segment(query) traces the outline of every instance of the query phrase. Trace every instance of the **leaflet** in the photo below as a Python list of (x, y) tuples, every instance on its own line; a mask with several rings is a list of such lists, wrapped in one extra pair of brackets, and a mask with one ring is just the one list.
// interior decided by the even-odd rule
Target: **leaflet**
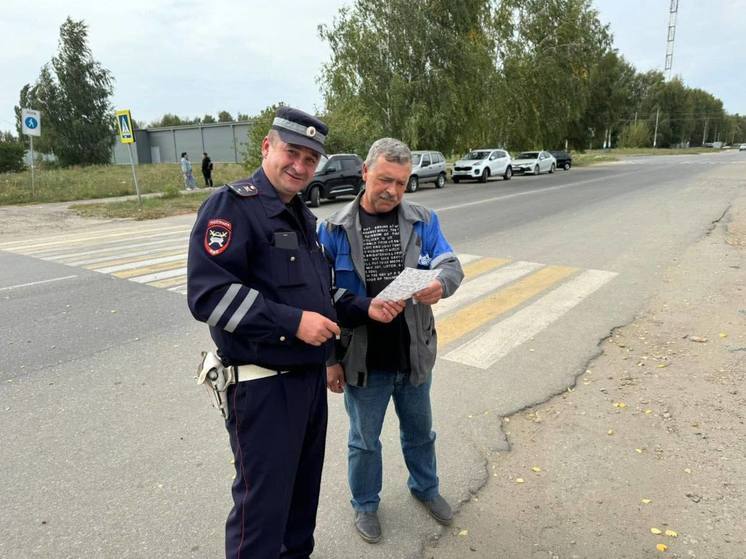
[(376, 296), (377, 298), (394, 301), (409, 299), (412, 295), (428, 286), (433, 280), (437, 278), (441, 271), (440, 269), (430, 270), (412, 268), (406, 267), (393, 281)]

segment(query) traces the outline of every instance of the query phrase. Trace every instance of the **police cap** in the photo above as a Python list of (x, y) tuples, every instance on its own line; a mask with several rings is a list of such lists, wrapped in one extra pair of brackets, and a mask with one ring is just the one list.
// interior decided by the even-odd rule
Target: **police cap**
[(288, 107), (280, 107), (277, 111), (271, 128), (277, 131), (284, 142), (304, 146), (324, 156), (326, 155), (324, 144), (328, 131), (327, 125), (315, 117), (300, 110)]

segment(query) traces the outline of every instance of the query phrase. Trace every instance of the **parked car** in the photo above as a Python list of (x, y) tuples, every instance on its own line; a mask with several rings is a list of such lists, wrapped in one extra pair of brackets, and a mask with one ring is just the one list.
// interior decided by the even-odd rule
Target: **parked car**
[(739, 147), (739, 151), (746, 151), (746, 144), (740, 144)]
[(561, 150), (556, 150), (554, 151), (549, 151), (550, 154), (556, 158), (556, 164), (557, 168), (561, 168), (565, 170), (569, 170), (572, 165), (572, 156), (568, 152)]
[(350, 194), (355, 195), (360, 191), (362, 184), (362, 159), (355, 154), (333, 154), (326, 157), (322, 157), (318, 164), (313, 178), (302, 194), (303, 198), (313, 207), (319, 207), (321, 199), (334, 200), (338, 195)]
[(442, 153), (435, 151), (412, 151), (412, 171), (406, 188), (407, 192), (415, 192), (421, 184), (429, 182), (434, 183), (436, 188), (443, 188), (446, 181), (446, 162)]
[(521, 152), (513, 161), (513, 172), (517, 174), (529, 173), (538, 175), (544, 172), (553, 173), (556, 168), (556, 159), (548, 152), (542, 151)]
[(490, 148), (488, 149), (478, 149), (470, 152), (454, 164), (452, 179), (454, 183), (458, 183), (463, 179), (474, 179), (485, 183), (490, 176), (502, 176), (504, 180), (510, 180), (513, 174), (512, 161), (509, 153), (502, 149)]

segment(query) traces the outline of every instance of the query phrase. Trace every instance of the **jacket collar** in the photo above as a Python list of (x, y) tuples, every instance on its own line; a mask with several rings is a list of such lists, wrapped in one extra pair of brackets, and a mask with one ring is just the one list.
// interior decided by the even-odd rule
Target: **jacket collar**
[[(287, 210), (286, 206), (280, 198), (275, 188), (267, 177), (262, 167), (259, 167), (251, 177), (251, 181), (257, 188), (259, 192), (259, 198), (268, 217), (275, 217)], [(312, 223), (316, 221), (316, 216), (306, 207), (305, 203), (301, 203), (302, 212), (306, 219)]]

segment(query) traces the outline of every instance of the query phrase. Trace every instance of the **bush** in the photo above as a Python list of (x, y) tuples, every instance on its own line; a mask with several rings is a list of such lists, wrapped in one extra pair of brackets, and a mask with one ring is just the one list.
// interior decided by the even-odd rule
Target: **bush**
[(19, 142), (0, 142), (0, 172), (18, 172), (24, 170), (25, 166), (23, 159), (25, 154), (25, 146)]
[(161, 198), (166, 199), (172, 199), (176, 198), (180, 196), (180, 188), (176, 185), (172, 184), (168, 184), (168, 185), (164, 187)]

